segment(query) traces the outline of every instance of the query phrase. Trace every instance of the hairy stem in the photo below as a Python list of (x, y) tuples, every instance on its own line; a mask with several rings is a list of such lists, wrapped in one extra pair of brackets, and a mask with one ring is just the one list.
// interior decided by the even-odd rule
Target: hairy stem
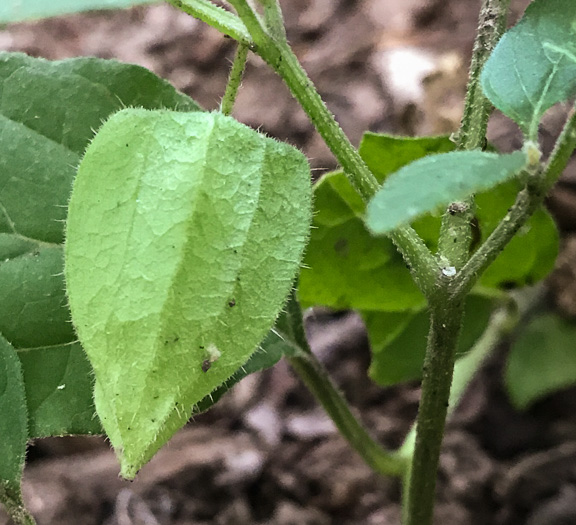
[[(488, 58), (505, 30), (507, 16), (510, 0), (484, 0), (480, 13), (477, 33), (472, 56), (463, 115), (459, 131), (454, 135), (457, 150), (473, 150), (484, 146), (488, 120), (492, 109), (490, 102), (484, 95), (481, 86), (480, 78), (481, 72)], [(464, 202), (454, 203), (450, 206), (443, 217), (439, 243), (439, 253), (458, 269), (465, 263), (469, 256), (469, 250), (472, 238), (472, 230), (471, 225), (474, 215), (474, 202), (472, 198)]]
[(557, 140), (554, 148), (547, 163), (543, 174), (546, 193), (554, 185), (564, 170), (572, 154), (576, 148), (576, 105), (573, 106), (561, 133)]
[(242, 79), (243, 74), (245, 67), (249, 49), (247, 45), (239, 43), (235, 55), (230, 72), (225, 92), (220, 105), (220, 111), (225, 115), (230, 115), (232, 111), (238, 92)]
[(166, 0), (171, 4), (178, 9), (200, 20), (217, 29), (224, 34), (243, 44), (248, 45), (252, 44), (252, 38), (241, 20), (235, 15), (215, 5), (208, 0)]
[(384, 475), (402, 476), (405, 472), (408, 463), (396, 453), (391, 452), (387, 450), (371, 437), (365, 428), (354, 415), (342, 394), (333, 383), (324, 369), (312, 352), (303, 352), (292, 357), (286, 357), (289, 363), (316, 398), (320, 402), (343, 436), (373, 470)]
[(416, 435), (414, 452), (406, 483), (408, 488), (403, 509), (405, 521), (405, 525), (428, 525), (432, 523), (435, 494), (436, 475), (444, 430), (450, 392), (455, 353), (464, 312), (463, 300), (449, 302), (445, 298), (431, 305), (431, 322), (425, 359), (423, 369), (422, 392), (416, 424)]
[[(456, 349), (464, 313), (464, 300), (469, 289), (463, 288), (453, 295), (449, 292), (462, 278), (460, 269), (466, 267), (471, 243), (471, 226), (474, 210), (473, 200), (451, 204), (443, 218), (439, 242), (439, 263), (450, 265), (450, 274), (456, 270), (454, 279), (439, 277), (436, 284), (436, 290), (428, 297), (431, 316), (431, 323), (423, 371), (421, 399), (416, 424), (416, 431), (411, 466), (404, 480), (405, 493), (403, 511), (405, 525), (431, 525), (433, 517), (436, 477), (450, 394)], [(475, 42), (463, 118), (460, 129), (455, 138), (458, 149), (476, 149), (483, 145), (491, 106), (481, 91), (480, 74), (485, 62), (505, 29), (509, 0), (484, 0), (480, 13), (478, 30)]]
[(11, 490), (0, 483), (0, 501), (4, 506), (14, 525), (36, 525), (36, 521), (27, 510), (23, 503), (21, 494), (19, 488), (17, 491)]

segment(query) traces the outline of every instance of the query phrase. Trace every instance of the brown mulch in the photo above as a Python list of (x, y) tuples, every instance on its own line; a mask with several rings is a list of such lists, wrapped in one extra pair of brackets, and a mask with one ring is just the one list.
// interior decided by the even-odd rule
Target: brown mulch
[[(270, 371), (247, 378), (212, 411), (199, 417), (175, 437), (131, 484), (118, 478), (118, 465), (103, 438), (55, 438), (38, 441), (31, 447), (24, 485), (26, 501), (41, 525), (113, 525), (338, 524), (397, 525), (400, 521), (400, 483), (374, 475), (349, 447), (284, 362)], [(480, 1), (467, 0), (295, 0), (284, 2), (289, 40), (351, 140), (357, 144), (365, 130), (415, 134), (449, 132), (458, 125), (466, 79), (466, 70)], [(439, 474), (437, 522), (449, 525), (558, 525), (576, 522), (576, 389), (569, 389), (544, 399), (523, 414), (512, 409), (502, 383), (503, 348), (482, 368), (448, 426)], [(147, 66), (210, 109), (217, 108), (235, 45), (214, 30), (166, 6), (160, 5), (113, 13), (93, 13), (12, 26), (0, 32), (0, 49), (20, 51), (53, 59), (82, 55), (110, 57)], [(355, 314), (318, 312), (307, 319), (311, 344), (368, 427), (387, 446), (398, 447), (415, 417), (419, 397), (416, 383), (381, 390), (365, 376), (371, 357), (362, 324)], [(237, 119), (302, 148), (315, 168), (330, 169), (336, 163), (284, 86), (257, 57), (251, 57), (234, 113)], [(563, 249), (552, 284), (557, 305), (568, 315), (576, 315), (575, 242), (576, 218), (576, 170), (571, 168), (549, 202), (564, 233)], [(520, 145), (516, 128), (500, 116), (494, 116), (489, 137), (504, 150)], [(556, 133), (564, 107), (550, 113), (543, 130), (545, 142)], [(516, 17), (528, 1), (512, 2)], [(0, 525), (7, 523), (0, 513)]]

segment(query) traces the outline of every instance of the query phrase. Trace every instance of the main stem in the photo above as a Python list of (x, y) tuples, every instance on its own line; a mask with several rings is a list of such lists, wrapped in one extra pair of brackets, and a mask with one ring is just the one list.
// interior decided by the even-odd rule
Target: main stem
[(456, 348), (464, 311), (464, 300), (451, 302), (444, 300), (440, 300), (431, 305), (431, 322), (425, 360), (423, 368), (422, 393), (416, 425), (416, 441), (411, 466), (407, 475), (408, 489), (404, 499), (404, 525), (428, 525), (432, 522), (435, 494), (436, 475), (448, 406)]
[[(464, 313), (464, 301), (467, 291), (453, 294), (454, 283), (442, 276), (436, 281), (436, 292), (428, 297), (431, 316), (431, 323), (423, 371), (421, 399), (416, 424), (416, 437), (411, 465), (404, 481), (404, 504), (403, 509), (405, 525), (427, 525), (432, 524), (437, 471), (449, 402), (456, 350)], [(483, 0), (473, 54), (463, 117), (460, 129), (455, 138), (458, 149), (477, 149), (483, 144), (491, 106), (481, 91), (480, 74), (485, 62), (503, 33), (510, 0)], [(468, 260), (471, 237), (471, 221), (474, 210), (473, 199), (464, 202), (452, 204), (444, 216), (439, 242), (439, 256), (458, 271), (453, 281), (459, 281), (461, 270)]]

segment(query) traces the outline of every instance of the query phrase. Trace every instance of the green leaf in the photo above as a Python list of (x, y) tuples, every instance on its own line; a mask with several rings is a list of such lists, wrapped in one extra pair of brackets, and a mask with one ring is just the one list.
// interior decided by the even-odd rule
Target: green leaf
[[(429, 327), (429, 316), (427, 311), (424, 309), (416, 312), (412, 311), (395, 313), (381, 312), (361, 312), (367, 329), (372, 351), (372, 361), (369, 371), (369, 375), (374, 381), (383, 386), (387, 386), (401, 382), (420, 378), (426, 349), (426, 343)], [(481, 296), (471, 295), (467, 299), (465, 316), (457, 352), (462, 355), (469, 350), (482, 333), (490, 317), (493, 307), (491, 300)]]
[[(351, 218), (345, 222), (331, 227), (318, 222), (324, 218), (320, 211), (315, 219), (300, 278), (299, 298), (304, 306), (320, 304), (337, 309), (353, 308), (371, 310), (403, 310), (425, 304), (424, 298), (414, 283), (401, 257), (389, 239), (376, 239), (369, 234), (360, 218)], [(344, 174), (326, 175), (315, 189), (316, 195), (334, 191), (330, 188), (332, 179), (342, 179)], [(326, 197), (320, 197), (318, 201), (323, 201)]]
[(93, 380), (91, 367), (79, 342), (40, 348), (22, 349), (17, 352), (22, 365), (24, 383), (29, 416), (29, 438), (36, 438), (74, 434), (101, 434), (102, 429), (96, 414), (92, 397)]
[[(313, 227), (300, 278), (298, 294), (303, 306), (324, 305), (337, 309), (352, 309), (383, 311), (400, 311), (423, 306), (426, 301), (414, 283), (400, 255), (389, 239), (375, 239), (366, 228), (362, 219), (365, 211), (364, 203), (343, 173), (338, 171), (324, 176), (315, 186), (315, 209)], [(365, 133), (360, 146), (360, 153), (380, 182), (389, 174), (406, 164), (432, 152), (450, 151), (454, 146), (447, 136), (414, 138), (389, 136), (383, 134)], [(416, 223), (415, 228), (432, 250), (436, 247), (440, 221), (437, 217), (427, 217)]]
[(521, 21), (503, 36), (485, 65), (481, 78), (483, 90), (492, 103), (505, 114), (514, 120), (531, 139), (536, 140), (539, 121), (546, 110), (558, 102), (565, 101), (576, 94), (576, 3), (572, 0), (534, 0), (528, 7)]
[(66, 343), (76, 338), (71, 324), (66, 299), (62, 272), (63, 266), (63, 258), (62, 247), (57, 245), (49, 246), (38, 244), (39, 248), (35, 251), (6, 260), (0, 264), (0, 290), (2, 290), (2, 299), (0, 303), (0, 332), (17, 348), (28, 348)]
[(529, 405), (547, 395), (560, 389), (576, 384), (576, 324), (563, 319), (552, 313), (547, 313), (535, 318), (513, 344), (508, 359), (505, 375), (508, 392), (513, 403), (518, 409), (526, 409)]
[[(544, 208), (540, 208), (532, 216), (480, 278), (479, 284), (486, 287), (497, 288), (519, 287), (533, 284), (547, 276), (553, 268), (559, 250), (559, 235), (554, 221), (550, 215)], [(521, 187), (518, 181), (513, 180), (502, 184), (487, 192), (476, 195), (476, 216), (480, 230), (481, 242), (485, 241), (508, 211)]]
[(418, 159), (433, 154), (452, 152), (456, 146), (447, 135), (423, 137), (405, 137), (367, 132), (363, 136), (359, 148), (359, 153), (379, 182), (383, 183), (387, 176), (397, 171), (404, 166)]
[(45, 0), (3, 0), (0, 4), (0, 23), (10, 23), (17, 22), (29, 19), (57, 16), (89, 10), (104, 9), (126, 8), (141, 4), (149, 4), (158, 0), (83, 0), (79, 2), (78, 0), (52, 0), (48, 2)]
[(68, 214), (65, 271), (73, 321), (95, 371), (95, 402), (102, 424), (120, 457), (123, 475), (130, 478), (188, 420), (193, 406), (220, 385), (246, 362), (273, 324), (289, 292), (307, 240), (311, 210), (309, 168), (304, 156), (292, 147), (274, 141), (219, 113), (183, 113), (126, 109), (108, 120), (87, 150), (75, 181)]
[(305, 337), (302, 322), (302, 312), (293, 291), (287, 304), (277, 320), (275, 326), (270, 331), (258, 348), (250, 357), (247, 362), (228, 379), (194, 407), (194, 413), (201, 413), (206, 411), (221, 399), (223, 395), (244, 378), (253, 373), (272, 367), (285, 355), (291, 356), (298, 352), (302, 343), (301, 338)]
[(20, 363), (15, 350), (4, 338), (0, 337), (0, 442), (2, 447), (0, 457), (0, 501), (8, 506), (21, 504), (20, 484), (25, 457), (28, 436), (25, 394)]
[(22, 363), (32, 437), (100, 431), (99, 421), (93, 417), (92, 371), (78, 344), (69, 344), (75, 340), (64, 290), (62, 245), (64, 238), (64, 222), (76, 167), (84, 150), (103, 120), (125, 106), (136, 105), (151, 108), (165, 107), (187, 111), (199, 109), (193, 101), (153, 74), (138, 66), (92, 58), (85, 58), (51, 62), (17, 53), (0, 53), (0, 250), (0, 333), (18, 350)]
[(429, 156), (425, 157), (402, 168), (389, 177), (368, 205), (367, 210), (366, 222), (371, 231), (376, 235), (386, 234), (403, 225), (411, 223), (415, 219), (450, 203), (467, 198), (474, 193), (489, 189), (515, 175), (525, 166), (526, 160), (525, 154), (521, 152), (503, 155), (478, 151), (460, 151)]

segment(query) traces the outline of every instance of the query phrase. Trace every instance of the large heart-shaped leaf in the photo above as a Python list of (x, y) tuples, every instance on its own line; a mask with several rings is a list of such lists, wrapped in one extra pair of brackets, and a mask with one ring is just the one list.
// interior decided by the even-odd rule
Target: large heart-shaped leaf
[(308, 235), (311, 212), (311, 192), (308, 163), (298, 150), (264, 136), (220, 113), (183, 113), (129, 109), (117, 113), (100, 129), (80, 165), (70, 202), (67, 229), (65, 270), (73, 322), (96, 373), (95, 400), (100, 419), (121, 460), (123, 476), (131, 478), (171, 435), (186, 422), (194, 405), (222, 383), (246, 362), (273, 324), (291, 288)]
[(4, 338), (0, 336), (0, 441), (1, 445), (0, 464), (0, 502), (4, 503), (13, 516), (17, 514), (22, 504), (20, 484), (24, 461), (28, 436), (27, 425), (27, 413), (24, 386), (20, 362), (15, 350)]
[(92, 372), (80, 346), (71, 342), (77, 339), (72, 328), (64, 289), (62, 244), (64, 237), (64, 222), (73, 179), (81, 155), (97, 129), (109, 115), (127, 106), (135, 105), (150, 108), (172, 108), (187, 112), (199, 109), (196, 103), (144, 68), (109, 60), (84, 58), (52, 62), (18, 53), (0, 53), (0, 242), (0, 333), (17, 349), (22, 365), (28, 407), (30, 437), (102, 431), (92, 403)]
[(0, 7), (0, 23), (9, 23), (21, 21), (29, 19), (49, 17), (90, 10), (101, 9), (107, 9), (131, 7), (135, 5), (152, 3), (159, 0), (53, 0), (49, 1), (43, 0), (2, 0)]

